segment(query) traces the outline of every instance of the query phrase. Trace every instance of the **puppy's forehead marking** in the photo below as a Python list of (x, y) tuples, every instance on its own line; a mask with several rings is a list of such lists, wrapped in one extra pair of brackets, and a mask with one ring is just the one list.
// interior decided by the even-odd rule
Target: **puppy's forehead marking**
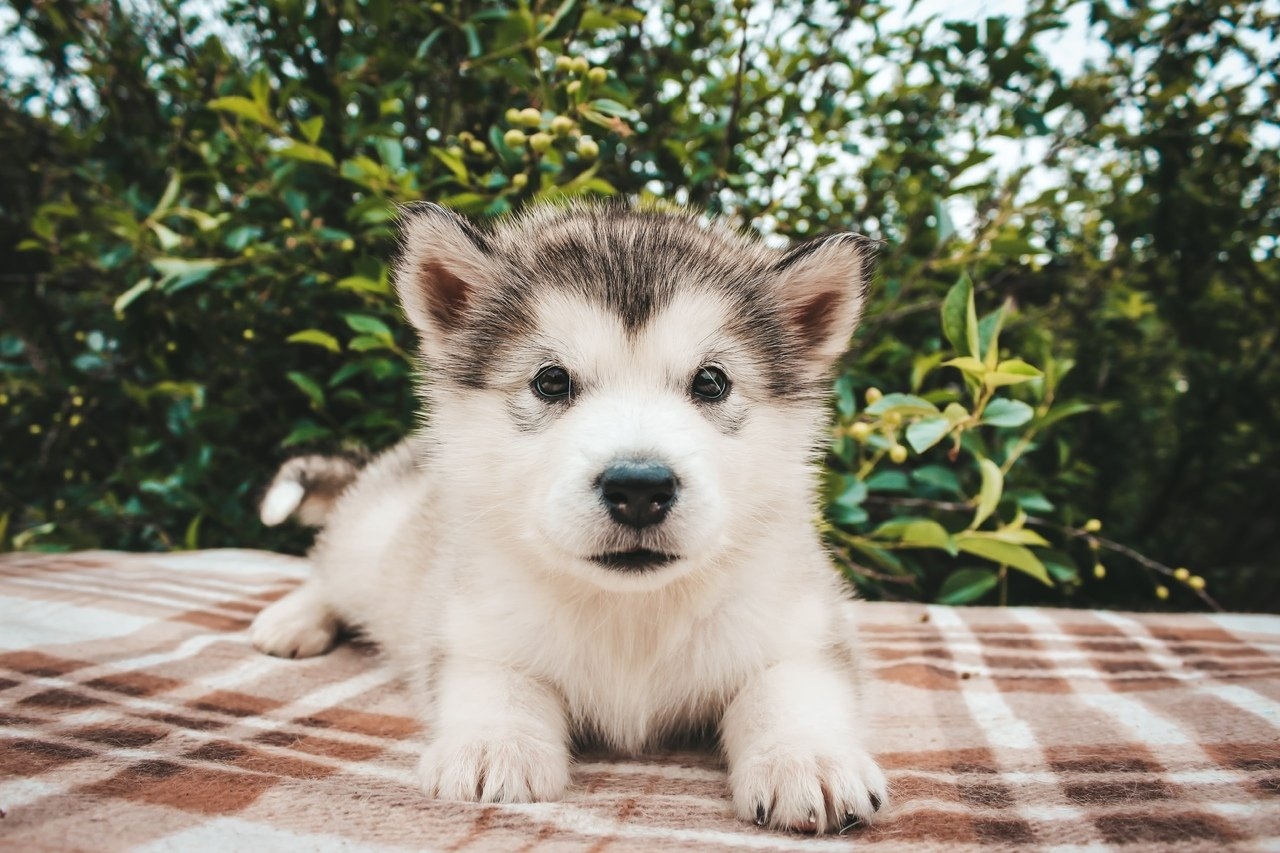
[(733, 307), (723, 295), (706, 291), (677, 293), (642, 326), (629, 330), (626, 319), (599, 303), (562, 290), (537, 301), (535, 308), (536, 333), (529, 340), (530, 352), (545, 351), (549, 358), (561, 357), (566, 367), (591, 383), (624, 386), (670, 384), (682, 385), (706, 359), (742, 351), (742, 343), (733, 338), (729, 321)]

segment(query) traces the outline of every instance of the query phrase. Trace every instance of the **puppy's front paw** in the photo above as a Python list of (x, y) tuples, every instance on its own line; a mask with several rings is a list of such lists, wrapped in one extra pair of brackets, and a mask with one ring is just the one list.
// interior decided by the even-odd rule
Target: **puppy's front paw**
[(789, 749), (778, 747), (730, 768), (730, 783), (736, 812), (742, 818), (761, 826), (812, 833), (841, 832), (868, 821), (887, 803), (887, 785), (884, 775), (870, 755), (860, 748)]
[(258, 614), (250, 627), (250, 639), (255, 648), (269, 655), (288, 658), (306, 658), (324, 653), (332, 644), (337, 632), (338, 624), (326, 608), (307, 590), (299, 589), (270, 605)]
[(556, 800), (562, 795), (570, 780), (570, 760), (567, 750), (561, 745), (519, 734), (495, 735), (448, 736), (437, 739), (423, 754), (418, 770), (422, 785), (428, 796), (449, 800), (510, 803)]

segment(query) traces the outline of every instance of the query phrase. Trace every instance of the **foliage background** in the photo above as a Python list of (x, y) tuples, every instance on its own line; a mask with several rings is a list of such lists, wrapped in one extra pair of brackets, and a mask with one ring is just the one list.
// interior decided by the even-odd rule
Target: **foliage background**
[[(1279, 611), (1280, 379), (1276, 342), (1280, 311), (1277, 14), (1274, 4), (1031, 0), (1021, 15), (960, 20), (905, 18), (887, 2), (443, 2), (407, 5), (383, 0), (230, 0), (218, 9), (181, 0), (17, 0), (0, 24), (0, 387), (0, 548), (306, 547), (305, 532), (261, 528), (252, 505), (276, 464), (290, 452), (391, 444), (412, 421), (409, 340), (386, 287), (395, 204), (425, 197), (486, 218), (541, 197), (599, 194), (660, 197), (710, 208), (781, 239), (852, 227), (885, 242), (872, 307), (836, 392), (826, 528), (848, 574), (869, 596), (1141, 607), (1197, 607), (1200, 584), (1231, 609)], [(1014, 384), (989, 387), (942, 361), (1034, 364)], [(1094, 50), (1086, 61), (1062, 54), (1065, 23), (1084, 27)], [(982, 335), (969, 345), (963, 280), (972, 280)], [(978, 537), (1021, 548), (994, 554), (961, 546)], [(948, 431), (931, 447), (919, 439), (923, 420)], [(1002, 304), (1004, 332), (992, 349), (990, 330)], [(993, 391), (1006, 418), (992, 417), (982, 392)], [(1109, 540), (1136, 548), (1146, 562), (1111, 549)], [(969, 418), (936, 419), (952, 403)], [(950, 327), (939, 317), (952, 293)]]

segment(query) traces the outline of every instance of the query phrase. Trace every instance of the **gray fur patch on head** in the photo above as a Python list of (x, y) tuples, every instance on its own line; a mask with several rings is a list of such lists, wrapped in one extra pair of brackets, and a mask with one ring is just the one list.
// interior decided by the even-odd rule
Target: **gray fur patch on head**
[(637, 208), (618, 203), (578, 203), (570, 205), (539, 205), (483, 231), (437, 205), (413, 205), (402, 212), (402, 252), (395, 271), (397, 289), (407, 316), (423, 336), (423, 352), (432, 370), (431, 384), (486, 388), (495, 367), (535, 331), (535, 306), (540, 294), (560, 290), (610, 311), (629, 333), (636, 333), (680, 293), (692, 289), (717, 293), (732, 306), (725, 330), (770, 367), (769, 394), (778, 398), (818, 393), (831, 367), (846, 346), (860, 314), (871, 260), (869, 241), (853, 234), (835, 234), (780, 252), (719, 222), (707, 222), (690, 211)]

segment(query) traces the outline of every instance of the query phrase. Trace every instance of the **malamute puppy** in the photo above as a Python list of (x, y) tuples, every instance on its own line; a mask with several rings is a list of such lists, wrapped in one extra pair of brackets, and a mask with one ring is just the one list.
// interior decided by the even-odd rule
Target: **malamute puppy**
[(727, 759), (733, 804), (741, 818), (768, 826), (821, 833), (868, 821), (887, 799), (885, 778), (863, 745), (847, 594), (814, 529), (816, 457), (825, 445), (830, 372), (858, 322), (870, 261), (869, 241), (844, 232), (781, 251), (687, 213), (633, 210), (622, 206), (541, 207), (484, 231), (437, 205), (406, 208), (395, 283), (405, 313), (421, 337), (425, 422), (418, 434), (359, 469), (353, 461), (304, 456), (281, 469), (261, 505), (264, 522), (277, 523), (293, 513), (324, 528), (311, 555), (314, 577), (256, 617), (251, 641), (269, 655), (303, 657), (324, 653), (342, 624), (366, 635), (405, 670), (430, 740), (419, 765), (422, 785), (430, 797), (515, 803), (559, 798), (570, 781), (572, 739), (584, 738), (630, 753), (677, 732), (715, 726)]

